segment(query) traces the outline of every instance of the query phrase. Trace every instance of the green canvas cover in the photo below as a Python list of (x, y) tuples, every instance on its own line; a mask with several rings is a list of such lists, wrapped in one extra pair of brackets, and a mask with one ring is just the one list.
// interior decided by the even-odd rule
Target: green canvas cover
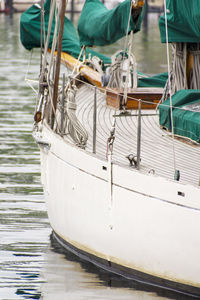
[[(41, 10), (37, 5), (33, 5), (25, 12), (21, 15), (20, 30), (20, 35), (21, 41), (25, 48), (29, 50), (40, 46), (40, 24)], [(79, 55), (81, 50), (81, 49), (77, 32), (75, 28), (69, 19), (65, 17), (64, 32), (62, 46), (62, 50), (68, 53), (77, 59)], [(164, 73), (153, 76), (146, 76), (138, 79), (138, 87), (164, 87), (167, 79), (167, 73)], [(104, 64), (111, 64), (111, 59), (105, 56), (90, 49), (86, 49), (86, 53), (97, 56), (104, 61)], [(45, 1), (45, 30), (47, 35), (50, 8), (50, 0)], [(53, 22), (52, 28), (49, 45), (50, 49), (52, 44), (53, 39), (53, 35), (55, 24), (55, 19)], [(138, 72), (139, 76), (142, 74)]]
[[(157, 87), (164, 88), (166, 84), (168, 77), (168, 73), (164, 72), (165, 73), (162, 73), (151, 76), (140, 77), (139, 78), (138, 83), (138, 87)], [(139, 76), (143, 73), (138, 72), (138, 73)]]
[[(118, 5), (118, 6), (110, 10), (108, 10), (100, 0), (86, 0), (79, 20), (78, 27), (78, 31), (81, 45), (90, 46), (96, 45), (99, 46), (108, 45), (113, 43), (119, 39), (126, 35), (129, 17), (131, 2), (130, 0), (126, 0)], [(143, 17), (143, 13), (134, 20), (132, 16), (130, 20), (129, 33), (132, 29), (135, 32), (139, 31)]]
[[(26, 11), (21, 15), (20, 26), (20, 38), (23, 45), (26, 49), (30, 50), (33, 48), (40, 47), (40, 40), (41, 40), (40, 36), (41, 34), (40, 30), (41, 20), (40, 22), (41, 14), (41, 10), (39, 6), (33, 5)], [(78, 35), (76, 30), (71, 21), (66, 17), (65, 18), (64, 31), (62, 45), (62, 51), (66, 52), (76, 58), (79, 56), (81, 49)], [(44, 7), (45, 13), (45, 29), (46, 35), (48, 30), (48, 23), (50, 10), (50, 6), (51, 0), (47, 0)], [(111, 59), (101, 54), (89, 49), (87, 49), (86, 51), (87, 57), (90, 52), (92, 56), (98, 56), (106, 64), (111, 64)], [(55, 18), (54, 18), (51, 32), (49, 44), (50, 50), (52, 45), (55, 25)]]
[[(174, 134), (177, 135), (187, 137), (199, 143), (200, 143), (200, 90), (181, 90), (172, 96), (173, 116), (173, 120)], [(172, 130), (170, 112), (170, 99), (167, 99), (164, 103), (159, 106), (159, 117), (160, 125), (170, 131)]]
[[(166, 0), (167, 11), (167, 15), (168, 35), (169, 42), (181, 42), (196, 43), (200, 42), (200, 0)], [(161, 37), (161, 41), (165, 43), (166, 42), (165, 23), (165, 17), (163, 14), (160, 18), (159, 23)]]

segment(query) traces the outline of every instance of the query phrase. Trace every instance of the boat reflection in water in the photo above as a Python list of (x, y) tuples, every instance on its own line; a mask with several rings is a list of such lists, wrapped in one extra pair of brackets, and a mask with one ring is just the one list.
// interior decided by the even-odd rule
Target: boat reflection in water
[(194, 298), (178, 294), (174, 292), (170, 292), (165, 290), (148, 286), (137, 282), (131, 281), (101, 269), (100, 269), (91, 263), (85, 261), (70, 252), (63, 249), (55, 240), (51, 234), (51, 247), (45, 255), (45, 263), (41, 272), (44, 282), (41, 287), (41, 299), (46, 300), (63, 299), (78, 300), (87, 299), (120, 300), (165, 300), (169, 299), (180, 300), (188, 300)]

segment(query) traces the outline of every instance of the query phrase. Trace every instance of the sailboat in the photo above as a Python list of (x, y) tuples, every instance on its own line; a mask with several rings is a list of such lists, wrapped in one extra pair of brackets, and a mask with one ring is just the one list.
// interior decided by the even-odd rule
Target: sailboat
[[(33, 135), (40, 148), (41, 158), (41, 174), (48, 214), (54, 237), (64, 248), (102, 268), (130, 279), (189, 295), (200, 297), (200, 150), (200, 113), (199, 108), (200, 98), (199, 75), (200, 70), (199, 45), (199, 21), (200, 2), (193, 0), (182, 0), (181, 10), (177, 10), (179, 0), (165, 0), (165, 13), (161, 17), (159, 23), (162, 42), (173, 45), (172, 64), (168, 50), (168, 73), (150, 76), (140, 73), (132, 49), (133, 37), (140, 29), (146, 5), (143, 0), (126, 0), (110, 11), (98, 0), (86, 0), (79, 21), (77, 31), (69, 20), (65, 17), (66, 5), (65, 1), (48, 0), (40, 5), (34, 5), (21, 16), (21, 40), (26, 49), (41, 47), (41, 55), (38, 98), (34, 119)], [(119, 49), (111, 58), (94, 51), (91, 47), (111, 44), (125, 36), (124, 49)], [(60, 63), (65, 66), (65, 72), (60, 76)]]

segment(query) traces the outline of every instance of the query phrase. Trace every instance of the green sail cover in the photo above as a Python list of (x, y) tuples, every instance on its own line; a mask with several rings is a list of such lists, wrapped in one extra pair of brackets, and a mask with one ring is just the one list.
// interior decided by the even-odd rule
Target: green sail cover
[[(97, 0), (86, 0), (79, 20), (78, 26), (78, 30), (80, 41), (81, 46), (91, 46), (95, 45), (99, 46), (108, 45), (113, 43), (119, 39), (126, 35), (129, 18), (131, 0), (126, 0), (118, 5), (115, 9), (108, 10), (101, 1)], [(132, 29), (135, 32), (139, 31), (144, 13), (142, 12), (134, 21), (132, 16), (130, 20), (129, 33)]]
[[(21, 15), (20, 26), (20, 38), (23, 45), (26, 49), (30, 50), (36, 47), (40, 47), (41, 34), (40, 30), (41, 20), (40, 22), (41, 14), (41, 10), (39, 6), (33, 5), (26, 11)], [(75, 28), (69, 19), (65, 17), (64, 31), (62, 45), (62, 51), (66, 52), (76, 58), (79, 56), (81, 49), (79, 39), (77, 32)], [(45, 13), (45, 29), (46, 35), (48, 30), (48, 23), (50, 10), (50, 6), (51, 0), (47, 0), (44, 7)], [(98, 56), (106, 64), (110, 64), (111, 62), (110, 58), (103, 55), (92, 50), (88, 49), (86, 51), (87, 57), (90, 52), (92, 56)], [(55, 25), (55, 18), (54, 18), (51, 32), (49, 44), (50, 50), (52, 45)]]
[(164, 88), (166, 84), (168, 77), (168, 73), (165, 72), (163, 73), (158, 74), (151, 76), (140, 77), (141, 74), (144, 75), (143, 73), (138, 72), (139, 77), (138, 82), (138, 87), (157, 87)]
[[(173, 120), (174, 134), (177, 135), (187, 137), (199, 143), (200, 143), (200, 90), (181, 90), (172, 96), (173, 114)], [(170, 108), (170, 99), (167, 99), (164, 103), (159, 106), (159, 119), (161, 127), (167, 128), (170, 132), (172, 129), (171, 123)]]
[[(167, 10), (167, 14), (168, 36), (169, 42), (181, 42), (196, 43), (200, 42), (200, 0), (166, 0)], [(161, 37), (161, 41), (165, 43), (166, 42), (165, 23), (165, 17), (164, 15), (160, 17), (159, 24)]]

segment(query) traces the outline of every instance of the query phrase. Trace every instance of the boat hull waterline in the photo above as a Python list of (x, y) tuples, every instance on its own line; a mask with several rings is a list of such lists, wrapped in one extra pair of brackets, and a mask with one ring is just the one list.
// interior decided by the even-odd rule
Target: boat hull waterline
[(116, 164), (112, 165), (112, 198), (110, 194), (110, 182), (108, 173), (109, 167), (108, 161), (100, 159), (93, 154), (79, 148), (54, 133), (48, 126), (44, 124), (42, 132), (36, 139), (40, 146), (41, 152), (41, 172), (50, 223), (57, 238), (61, 244), (76, 254), (84, 253), (84, 258), (93, 261), (99, 266), (126, 277), (146, 282), (184, 293), (194, 294), (200, 296), (200, 269), (199, 260), (200, 236), (197, 231), (200, 226), (200, 205), (197, 201), (200, 197), (200, 191), (198, 187), (186, 185), (150, 174), (143, 174), (130, 167), (126, 168)]

